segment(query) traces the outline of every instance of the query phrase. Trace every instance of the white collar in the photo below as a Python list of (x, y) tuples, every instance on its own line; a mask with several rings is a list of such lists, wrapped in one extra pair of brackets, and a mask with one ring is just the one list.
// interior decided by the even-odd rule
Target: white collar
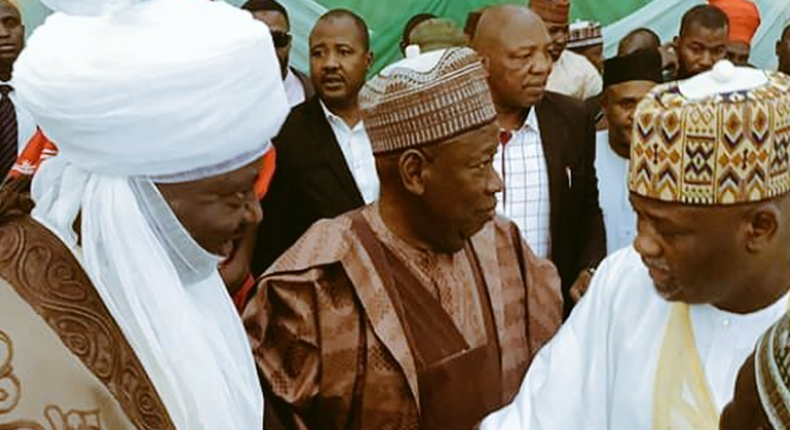
[(537, 132), (540, 131), (538, 119), (535, 106), (529, 108), (529, 112), (524, 121), (519, 129), (514, 131), (519, 131), (524, 130), (528, 128)]
[(360, 119), (353, 127), (349, 127), (345, 120), (339, 116), (330, 111), (323, 101), (319, 97), (319, 103), (323, 111), (325, 116), (330, 123), (342, 124), (351, 130), (356, 130), (363, 126), (363, 121)]

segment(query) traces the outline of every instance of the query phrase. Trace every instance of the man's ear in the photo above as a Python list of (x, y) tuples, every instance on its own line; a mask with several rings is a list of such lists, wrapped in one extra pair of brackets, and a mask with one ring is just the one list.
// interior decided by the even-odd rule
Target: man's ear
[(746, 244), (748, 251), (754, 253), (759, 252), (767, 247), (777, 238), (779, 230), (782, 214), (780, 208), (772, 202), (760, 206), (748, 214), (748, 218)]
[(485, 70), (490, 73), (490, 60), (488, 56), (486, 55), (480, 55), (481, 61), (482, 64)]
[(424, 194), (426, 189), (425, 182), (427, 170), (430, 164), (430, 161), (424, 152), (416, 149), (408, 149), (399, 158), (398, 165), (401, 180), (404, 188), (414, 195), (420, 196)]
[(374, 62), (374, 54), (372, 50), (369, 50), (367, 54), (366, 55), (366, 72), (370, 71), (371, 68)]

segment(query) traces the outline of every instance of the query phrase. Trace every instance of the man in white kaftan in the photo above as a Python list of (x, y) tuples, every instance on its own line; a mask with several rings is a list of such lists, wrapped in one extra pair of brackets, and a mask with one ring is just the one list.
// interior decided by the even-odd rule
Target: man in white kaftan
[[(731, 400), (737, 372), (764, 331), (787, 311), (789, 268), (776, 261), (787, 261), (790, 253), (790, 171), (785, 160), (790, 138), (787, 126), (790, 122), (790, 78), (779, 74), (733, 67), (723, 62), (714, 70), (687, 81), (658, 86), (637, 106), (629, 182), (631, 201), (639, 219), (639, 232), (633, 246), (613, 254), (600, 265), (589, 290), (559, 333), (536, 357), (513, 404), (487, 417), (480, 426), (484, 430), (640, 430), (718, 430), (720, 410)], [(771, 181), (758, 180), (755, 172), (770, 172)], [(730, 122), (726, 133), (722, 122)]]

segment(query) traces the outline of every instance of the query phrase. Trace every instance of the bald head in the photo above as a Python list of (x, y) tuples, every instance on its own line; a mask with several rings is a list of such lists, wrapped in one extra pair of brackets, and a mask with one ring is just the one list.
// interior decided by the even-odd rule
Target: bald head
[(516, 109), (527, 109), (542, 98), (546, 81), (551, 70), (552, 60), (549, 51), (553, 42), (541, 19), (526, 7), (514, 5), (500, 5), (485, 9), (478, 24), (471, 46), (483, 57), (483, 61), (489, 72), (489, 81), (494, 99), (499, 108)]
[(474, 48), (478, 51), (499, 47), (505, 42), (516, 37), (522, 36), (526, 33), (525, 29), (538, 26), (547, 34), (545, 26), (539, 16), (526, 7), (508, 4), (485, 8), (478, 22), (472, 41)]

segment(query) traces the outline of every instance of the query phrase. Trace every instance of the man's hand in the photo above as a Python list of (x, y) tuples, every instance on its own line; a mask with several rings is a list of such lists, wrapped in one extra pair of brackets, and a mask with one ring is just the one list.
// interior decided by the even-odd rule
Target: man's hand
[(585, 269), (580, 272), (576, 280), (572, 286), (570, 291), (570, 295), (574, 303), (578, 303), (581, 299), (586, 293), (588, 289), (593, 276), (594, 270), (592, 269)]

